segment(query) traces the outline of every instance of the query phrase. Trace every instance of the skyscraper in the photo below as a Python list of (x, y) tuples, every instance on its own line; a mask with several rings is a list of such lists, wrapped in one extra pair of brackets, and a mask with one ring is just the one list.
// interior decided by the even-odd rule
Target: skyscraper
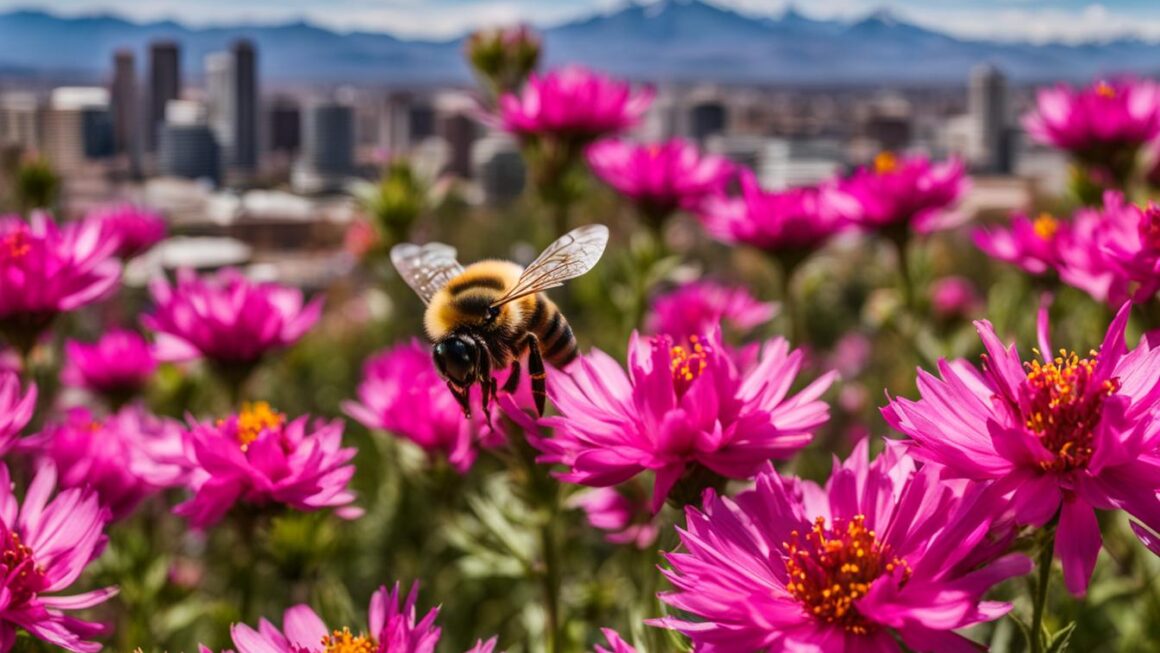
[(268, 146), (270, 151), (284, 153), (293, 153), (298, 150), (301, 139), (301, 111), (297, 102), (288, 97), (277, 97), (268, 106), (267, 116), (268, 132)]
[(183, 101), (172, 101), (167, 107), (167, 118), (159, 132), (158, 167), (162, 175), (210, 182), (215, 185), (221, 182), (220, 150), (213, 131), (206, 122), (204, 108), (195, 102)]
[(972, 166), (989, 172), (1008, 172), (1011, 168), (1007, 123), (1008, 105), (1007, 80), (999, 69), (989, 64), (981, 64), (972, 70), (969, 83), (968, 109), (971, 125), (971, 138), (967, 154)]
[(130, 50), (118, 50), (114, 56), (114, 69), (110, 89), (110, 97), (113, 127), (114, 150), (116, 154), (136, 159), (140, 126), (138, 120), (139, 99), (137, 93), (137, 85), (134, 53)]
[(166, 107), (169, 101), (179, 99), (181, 91), (180, 54), (178, 43), (171, 41), (155, 41), (150, 46), (150, 64), (148, 98), (148, 113), (146, 125), (146, 146), (151, 152), (156, 150), (161, 127), (164, 123)]
[(306, 113), (305, 126), (300, 158), (295, 167), (292, 182), (295, 187), (306, 192), (330, 191), (340, 189), (354, 169), (354, 112), (350, 105), (328, 101), (315, 104)]
[(225, 163), (236, 170), (253, 171), (258, 167), (258, 98), (255, 48), (249, 40), (238, 40), (229, 51), (212, 53), (205, 57), (206, 88), (210, 125), (221, 148)]

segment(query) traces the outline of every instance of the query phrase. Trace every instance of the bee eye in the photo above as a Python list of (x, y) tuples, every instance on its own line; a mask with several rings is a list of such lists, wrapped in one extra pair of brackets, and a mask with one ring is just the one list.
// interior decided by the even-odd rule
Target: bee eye
[(499, 315), (500, 311), (500, 307), (489, 307), (485, 321), (490, 322), (494, 321), (497, 316)]

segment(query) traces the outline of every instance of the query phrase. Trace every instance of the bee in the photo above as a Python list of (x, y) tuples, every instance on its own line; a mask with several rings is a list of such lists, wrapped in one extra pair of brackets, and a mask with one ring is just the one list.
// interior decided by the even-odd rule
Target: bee
[(499, 390), (493, 372), (510, 366), (510, 372), (502, 390), (510, 394), (519, 387), (521, 358), (527, 352), (527, 369), (538, 415), (544, 412), (546, 393), (545, 360), (555, 368), (563, 368), (579, 355), (574, 332), (557, 306), (542, 293), (587, 272), (600, 260), (610, 234), (604, 225), (589, 225), (571, 231), (552, 243), (526, 268), (505, 260), (483, 260), (465, 268), (456, 261), (456, 249), (441, 243), (418, 244), (404, 243), (391, 248), (391, 260), (401, 276), (426, 304), (424, 327), (433, 344), (434, 365), (468, 418), (471, 414), (469, 392), (474, 383), (481, 385), (484, 413)]

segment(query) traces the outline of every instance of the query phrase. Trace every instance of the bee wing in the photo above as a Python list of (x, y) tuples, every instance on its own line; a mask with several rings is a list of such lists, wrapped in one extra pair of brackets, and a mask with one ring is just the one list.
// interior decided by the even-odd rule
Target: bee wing
[(571, 231), (554, 242), (531, 263), (522, 273), (516, 284), (501, 298), (492, 304), (499, 306), (524, 296), (562, 285), (564, 281), (580, 276), (589, 271), (601, 258), (609, 237), (609, 230), (603, 225), (589, 225)]
[(440, 243), (429, 243), (421, 246), (410, 243), (401, 243), (391, 248), (390, 257), (392, 262), (402, 278), (419, 296), (426, 304), (430, 302), (434, 295), (452, 279), (463, 271), (463, 267), (456, 261), (456, 248)]

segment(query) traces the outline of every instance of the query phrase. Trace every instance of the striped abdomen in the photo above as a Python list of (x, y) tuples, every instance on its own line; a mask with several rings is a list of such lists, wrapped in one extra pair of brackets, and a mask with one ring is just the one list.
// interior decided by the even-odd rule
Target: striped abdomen
[(556, 305), (543, 294), (539, 293), (531, 296), (534, 303), (530, 306), (526, 328), (537, 337), (543, 358), (554, 367), (562, 368), (574, 360), (578, 353), (578, 347), (572, 328)]

